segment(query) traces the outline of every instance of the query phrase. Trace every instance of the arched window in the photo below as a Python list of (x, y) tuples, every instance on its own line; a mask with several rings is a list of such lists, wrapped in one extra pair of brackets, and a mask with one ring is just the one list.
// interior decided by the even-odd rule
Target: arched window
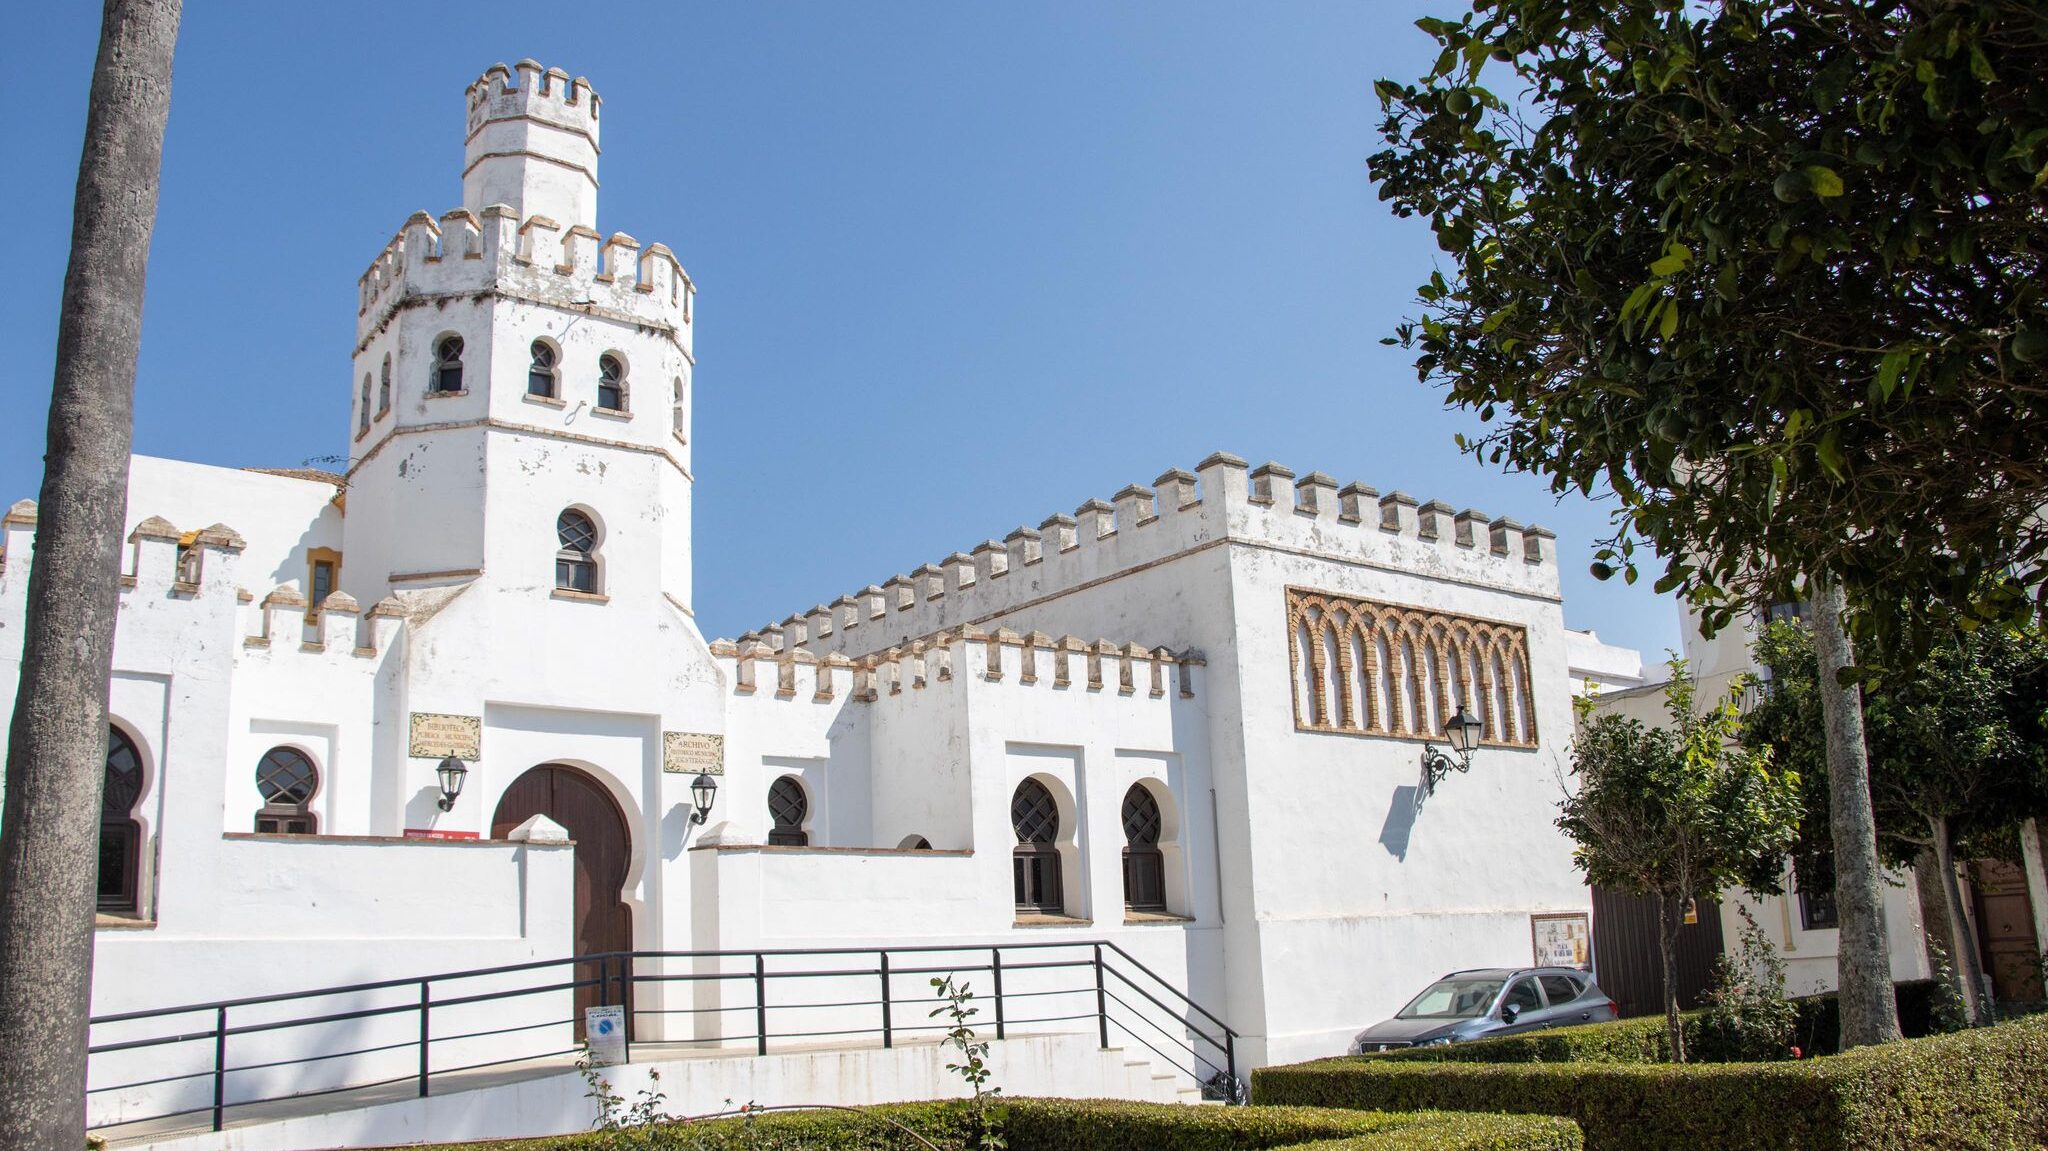
[(556, 568), (556, 588), (595, 594), (598, 589), (596, 554), (596, 528), (589, 516), (575, 509), (564, 509), (557, 518), (558, 548)]
[(932, 846), (928, 839), (921, 835), (912, 835), (905, 838), (899, 845), (899, 850), (920, 851), (932, 851)]
[(597, 407), (604, 410), (625, 412), (627, 396), (625, 363), (617, 356), (608, 353), (600, 356)]
[(808, 813), (808, 798), (801, 783), (794, 776), (785, 776), (778, 779), (771, 785), (768, 796), (768, 807), (772, 825), (766, 840), (770, 845), (787, 846), (809, 846), (809, 837), (803, 826)]
[(1123, 856), (1124, 890), (1126, 907), (1134, 911), (1164, 913), (1166, 908), (1163, 855), (1158, 845), (1164, 825), (1158, 801), (1143, 783), (1131, 785), (1122, 802), (1122, 822), (1126, 840)]
[(432, 383), (433, 390), (439, 392), (458, 392), (464, 390), (462, 357), (464, 346), (462, 338), (454, 335), (447, 335), (436, 344)]
[(1013, 883), (1016, 909), (1019, 913), (1064, 915), (1061, 867), (1057, 844), (1060, 828), (1058, 807), (1050, 791), (1036, 779), (1026, 779), (1017, 787), (1012, 800), (1012, 822), (1017, 841), (1013, 857)]
[(301, 751), (280, 745), (266, 752), (259, 762), (256, 773), (256, 785), (265, 803), (255, 819), (255, 830), (260, 833), (287, 834), (314, 834), (317, 830), (317, 819), (310, 809), (310, 803), (318, 787), (318, 774), (311, 761)]
[(392, 379), (392, 357), (388, 354), (383, 357), (379, 379), (377, 414), (381, 416), (389, 411), (391, 403)]
[(684, 386), (680, 376), (673, 378), (672, 415), (672, 432), (675, 437), (686, 442), (685, 425)]
[(528, 394), (536, 397), (557, 398), (556, 349), (546, 341), (536, 339), (530, 346), (530, 363), (528, 385)]
[(139, 867), (141, 852), (140, 825), (132, 815), (143, 786), (142, 760), (133, 743), (119, 728), (110, 727), (105, 761), (99, 846), (97, 910), (131, 915), (139, 910)]
[(371, 420), (371, 406), (372, 378), (370, 374), (366, 372), (362, 378), (359, 411), (359, 435), (368, 430)]

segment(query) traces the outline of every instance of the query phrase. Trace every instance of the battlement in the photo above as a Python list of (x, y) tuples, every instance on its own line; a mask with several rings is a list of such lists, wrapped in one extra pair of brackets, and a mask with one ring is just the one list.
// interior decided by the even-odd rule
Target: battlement
[(1268, 546), (1336, 560), (1409, 570), (1417, 574), (1550, 597), (1558, 595), (1554, 532), (1439, 501), (1420, 502), (1403, 491), (1382, 494), (1363, 483), (1343, 484), (1318, 471), (1301, 476), (1274, 462), (1252, 469), (1240, 457), (1216, 452), (1191, 472), (1171, 468), (1151, 485), (1129, 484), (1110, 500), (1088, 499), (1072, 515), (1060, 514), (974, 546), (740, 637), (739, 644), (860, 656), (899, 645), (907, 635), (928, 635), (965, 626), (995, 626), (1007, 611), (1225, 541)]
[(604, 238), (588, 227), (565, 226), (542, 214), (520, 219), (509, 205), (492, 204), (477, 212), (457, 207), (437, 219), (424, 211), (415, 212), (359, 278), (358, 346), (386, 323), (391, 313), (409, 298), (433, 299), (494, 290), (673, 331), (688, 348), (694, 311), (694, 284), (666, 244), (643, 245), (623, 231)]
[(545, 215), (571, 226), (596, 227), (600, 99), (585, 80), (527, 59), (510, 69), (498, 63), (467, 88), (463, 204), (474, 211), (503, 202), (522, 216)]
[(274, 659), (307, 656), (334, 659), (371, 661), (391, 649), (407, 613), (397, 600), (387, 597), (365, 612), (355, 598), (341, 591), (332, 592), (318, 605), (310, 605), (296, 587), (285, 583), (274, 588), (258, 602), (246, 592), (241, 595), (244, 652)]
[(594, 149), (597, 145), (601, 100), (583, 76), (573, 77), (560, 68), (545, 68), (530, 57), (509, 68), (503, 63), (494, 64), (467, 88), (467, 135), (472, 138), (491, 120), (531, 118), (586, 136)]
[(725, 671), (735, 694), (824, 702), (842, 698), (864, 704), (967, 676), (983, 682), (1113, 693), (1122, 696), (1193, 698), (1196, 693), (1195, 668), (1205, 665), (1201, 654), (1102, 639), (1090, 641), (1077, 637), (965, 627), (941, 632), (856, 659), (834, 653), (821, 655), (782, 643), (782, 636), (713, 642), (709, 651)]

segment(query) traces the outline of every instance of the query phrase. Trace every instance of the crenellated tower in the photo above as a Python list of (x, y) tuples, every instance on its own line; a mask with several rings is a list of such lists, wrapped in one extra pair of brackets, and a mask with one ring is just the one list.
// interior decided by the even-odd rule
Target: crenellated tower
[[(439, 215), (416, 211), (361, 277), (351, 389), (349, 486), (341, 585), (363, 602), (481, 579), (486, 587), (594, 595), (663, 596), (686, 609), (690, 601), (690, 392), (692, 381), (693, 286), (668, 247), (596, 230), (599, 95), (580, 77), (527, 60), (491, 68), (467, 88), (462, 205)], [(568, 510), (585, 518), (594, 537), (589, 581), (581, 588), (555, 589), (559, 518)]]
[(522, 218), (540, 214), (569, 226), (595, 228), (600, 100), (586, 80), (528, 59), (518, 63), (516, 83), (499, 64), (469, 87), (463, 194), (464, 205), (505, 204)]

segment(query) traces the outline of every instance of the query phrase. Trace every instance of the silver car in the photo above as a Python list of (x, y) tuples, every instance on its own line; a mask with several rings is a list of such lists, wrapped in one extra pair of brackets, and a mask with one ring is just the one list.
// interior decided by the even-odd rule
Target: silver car
[(1418, 1046), (1432, 1046), (1521, 1033), (1539, 1029), (1609, 1021), (1619, 1018), (1616, 1005), (1584, 971), (1559, 966), (1517, 969), (1480, 969), (1456, 972), (1443, 977), (1414, 998), (1392, 1018), (1358, 1033), (1349, 1049), (1353, 1055)]

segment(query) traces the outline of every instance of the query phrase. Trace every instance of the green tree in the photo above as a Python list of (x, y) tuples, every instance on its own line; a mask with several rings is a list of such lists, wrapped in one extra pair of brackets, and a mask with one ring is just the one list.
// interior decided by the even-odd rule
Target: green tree
[(83, 1146), (99, 813), (108, 733), (108, 703), (144, 281), (155, 210), (181, 0), (106, 0), (75, 193), (73, 229), (60, 313), (43, 482), (27, 596), (19, 692), (11, 722), (0, 824), (0, 1046), (8, 1055), (0, 1080), (0, 1147), (70, 1151)]
[[(1918, 867), (1939, 884), (1938, 899), (1926, 898), (1928, 917), (1940, 916), (1941, 949), (1956, 956), (1955, 990), (1985, 1019), (1976, 973), (1983, 969), (1974, 934), (1964, 919), (1955, 863), (1957, 857), (2003, 854), (2013, 831), (2028, 818), (2048, 815), (2048, 637), (2038, 627), (1985, 626), (1936, 644), (1911, 672), (1886, 673), (1861, 686), (1869, 733), (1869, 769), (1879, 851), (1887, 864)], [(1755, 646), (1756, 661), (1771, 671), (1769, 687), (1745, 716), (1743, 740), (1750, 747), (1770, 750), (1776, 761), (1798, 771), (1807, 783), (1807, 815), (1798, 854), (1812, 871), (1825, 873), (1829, 844), (1824, 751), (1821, 745), (1818, 671), (1811, 634), (1797, 623), (1779, 622), (1764, 630)]]
[[(1462, 20), (1420, 20), (1442, 52), (1418, 83), (1379, 81), (1387, 147), (1369, 165), (1397, 215), (1426, 218), (1451, 265), (1420, 287), (1423, 314), (1394, 335), (1417, 351), (1417, 371), (1490, 425), (1464, 447), (1486, 461), (1549, 476), (1554, 490), (1618, 496), (1615, 530), (1596, 555), (1595, 574), (1635, 580), (1640, 542), (1664, 557), (1659, 586), (1698, 606), (1709, 633), (1760, 603), (1794, 598), (1803, 583), (1814, 602), (1827, 716), (1845, 1046), (1897, 1038), (1856, 696), (1841, 687), (1859, 673), (1843, 627), (1889, 651), (1922, 647), (1957, 623), (2024, 616), (2048, 600), (2048, 524), (2033, 513), (2048, 499), (2048, 247), (2041, 242), (2048, 160), (2048, 30), (2038, 0), (1477, 0)], [(1499, 95), (1480, 82), (1496, 62), (1508, 72)]]
[(1639, 720), (1611, 713), (1584, 715), (1575, 739), (1571, 767), (1576, 786), (1567, 796), (1557, 825), (1575, 841), (1574, 859), (1590, 883), (1658, 900), (1666, 1032), (1675, 1061), (1686, 1059), (1676, 988), (1676, 948), (1687, 903), (1695, 899), (1717, 900), (1726, 887), (1737, 884), (1756, 891), (1775, 891), (1784, 856), (1796, 836), (1800, 806), (1798, 776), (1773, 766), (1769, 752), (1746, 749), (1737, 741), (1741, 722), (1732, 700), (1695, 710), (1695, 687), (1682, 660), (1674, 660), (1666, 697), (1669, 727), (1648, 727)]

